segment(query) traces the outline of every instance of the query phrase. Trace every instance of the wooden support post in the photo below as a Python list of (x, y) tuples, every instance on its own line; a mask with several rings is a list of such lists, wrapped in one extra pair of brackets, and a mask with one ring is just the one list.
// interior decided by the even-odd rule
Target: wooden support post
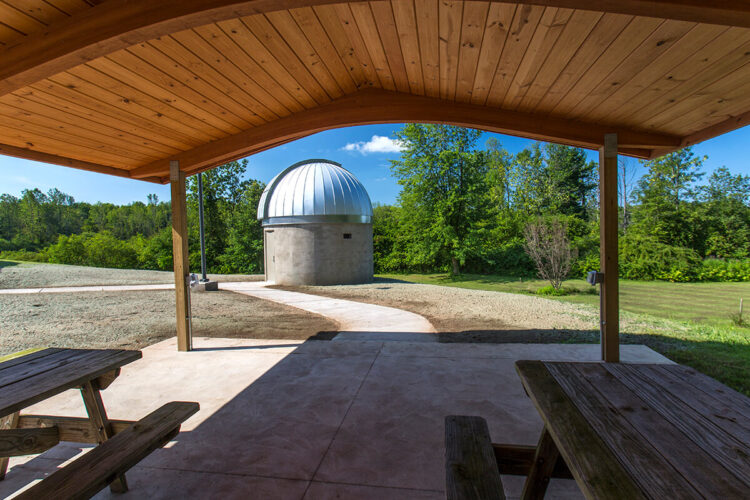
[(600, 194), (600, 266), (605, 278), (600, 286), (600, 307), (602, 359), (606, 362), (619, 362), (619, 298), (618, 279), (619, 275), (618, 260), (618, 228), (619, 224), (618, 209), (618, 169), (617, 162), (618, 142), (616, 134), (606, 134), (604, 138), (604, 145), (600, 150), (599, 160)]
[(178, 161), (170, 161), (171, 202), (172, 218), (173, 260), (175, 283), (178, 351), (192, 351), (191, 313), (189, 289), (189, 275), (186, 196), (185, 185), (185, 173), (180, 170)]
[[(107, 416), (101, 397), (100, 391), (96, 382), (88, 382), (80, 387), (81, 395), (91, 423), (96, 432), (98, 444), (105, 442), (114, 435), (112, 426)], [(124, 475), (119, 475), (110, 483), (110, 488), (113, 493), (124, 493), (128, 489), (126, 480)]]
[(525, 483), (521, 497), (524, 500), (533, 500), (542, 499), (544, 496), (557, 463), (560, 458), (559, 452), (553, 439), (545, 426), (539, 440), (527, 479)]
[[(15, 412), (11, 414), (4, 417), (0, 418), (0, 429), (13, 429), (17, 428), (19, 420), (19, 412)], [(3, 480), (5, 476), (9, 462), (9, 457), (0, 457), (0, 480)]]

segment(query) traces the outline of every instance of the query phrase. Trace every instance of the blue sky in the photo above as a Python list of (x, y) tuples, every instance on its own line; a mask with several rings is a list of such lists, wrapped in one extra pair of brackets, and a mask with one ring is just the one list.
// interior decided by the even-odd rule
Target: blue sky
[[(292, 163), (309, 158), (324, 158), (336, 161), (355, 174), (366, 187), (373, 202), (395, 203), (400, 187), (391, 175), (389, 159), (397, 159), (399, 155), (393, 143), (385, 138), (392, 138), (394, 131), (400, 128), (400, 124), (351, 127), (327, 131), (249, 157), (248, 177), (267, 182), (277, 173)], [(8, 193), (17, 196), (25, 189), (37, 187), (45, 192), (54, 187), (72, 196), (78, 201), (94, 202), (101, 201), (124, 204), (139, 200), (144, 202), (148, 194), (155, 193), (163, 200), (169, 200), (169, 187), (164, 186), (8, 157), (0, 156), (0, 193)], [(733, 173), (750, 174), (750, 126), (695, 146), (696, 153), (710, 156), (704, 166), (707, 173), (725, 164)], [(510, 153), (516, 153), (534, 141), (503, 135), (486, 133), (482, 143), (495, 135)], [(597, 153), (591, 150), (589, 157), (596, 161)]]

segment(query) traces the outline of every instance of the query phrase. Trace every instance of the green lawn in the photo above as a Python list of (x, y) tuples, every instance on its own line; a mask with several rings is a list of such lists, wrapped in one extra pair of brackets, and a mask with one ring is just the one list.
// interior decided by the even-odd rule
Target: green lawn
[[(643, 343), (677, 362), (691, 366), (723, 382), (741, 392), (750, 395), (750, 326), (736, 326), (730, 316), (737, 313), (740, 298), (749, 298), (744, 320), (750, 325), (750, 283), (690, 283), (646, 282), (622, 280), (620, 284), (621, 310), (644, 319), (643, 331), (637, 334), (623, 335), (622, 341), (628, 343)], [(420, 283), (523, 294), (531, 293), (548, 284), (543, 280), (491, 275), (463, 275), (456, 278), (446, 274), (386, 274), (379, 277)], [(599, 296), (591, 293), (592, 287), (582, 280), (567, 280), (563, 286), (580, 291), (571, 295), (548, 298), (598, 307)]]

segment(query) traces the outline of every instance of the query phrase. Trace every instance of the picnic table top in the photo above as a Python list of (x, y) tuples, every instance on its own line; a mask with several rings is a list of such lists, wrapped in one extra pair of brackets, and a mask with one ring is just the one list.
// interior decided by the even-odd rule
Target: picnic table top
[(678, 365), (658, 365), (602, 363), (519, 361), (515, 364), (523, 383), (567, 465), (587, 498), (744, 498), (750, 490), (750, 399), (693, 369)]
[(75, 388), (142, 357), (141, 351), (128, 350), (61, 349), (50, 348), (34, 352), (24, 356), (0, 363), (0, 417), (10, 414), (71, 388)]

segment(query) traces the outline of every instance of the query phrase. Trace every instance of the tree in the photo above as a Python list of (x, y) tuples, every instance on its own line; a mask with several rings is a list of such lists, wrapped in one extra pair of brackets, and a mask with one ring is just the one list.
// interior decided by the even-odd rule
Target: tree
[(647, 169), (646, 174), (640, 179), (635, 194), (640, 205), (633, 213), (633, 224), (637, 226), (638, 233), (655, 237), (663, 244), (693, 248), (702, 240), (700, 221), (695, 220), (696, 213), (689, 204), (694, 201), (696, 193), (696, 184), (704, 175), (701, 171), (705, 157), (697, 157), (689, 147), (679, 151), (671, 153), (660, 158), (642, 163)]
[(470, 258), (478, 253), (482, 245), (487, 199), (487, 164), (483, 153), (475, 149), (481, 133), (475, 130), (445, 125), (408, 124), (395, 134), (403, 146), (400, 160), (392, 161), (392, 170), (402, 188), (399, 199), (403, 209), (403, 220), (410, 233), (409, 256), (413, 263), (428, 268), (449, 264), (453, 274), (458, 274), (462, 265)]
[(629, 209), (629, 204), (632, 197), (633, 186), (637, 172), (636, 165), (630, 158), (621, 155), (618, 159), (618, 194), (622, 210), (622, 224), (623, 230), (627, 230), (630, 223), (630, 219), (631, 215)]
[(525, 250), (534, 263), (540, 278), (548, 280), (555, 290), (560, 290), (563, 281), (568, 275), (571, 266), (572, 254), (565, 225), (558, 220), (545, 220), (540, 218), (527, 225), (525, 231)]
[(552, 143), (547, 143), (543, 147), (546, 173), (548, 177), (548, 188), (549, 204), (548, 209), (550, 213), (577, 217), (583, 220), (588, 220), (591, 203), (597, 185), (595, 181), (596, 163), (587, 160), (585, 150)]

